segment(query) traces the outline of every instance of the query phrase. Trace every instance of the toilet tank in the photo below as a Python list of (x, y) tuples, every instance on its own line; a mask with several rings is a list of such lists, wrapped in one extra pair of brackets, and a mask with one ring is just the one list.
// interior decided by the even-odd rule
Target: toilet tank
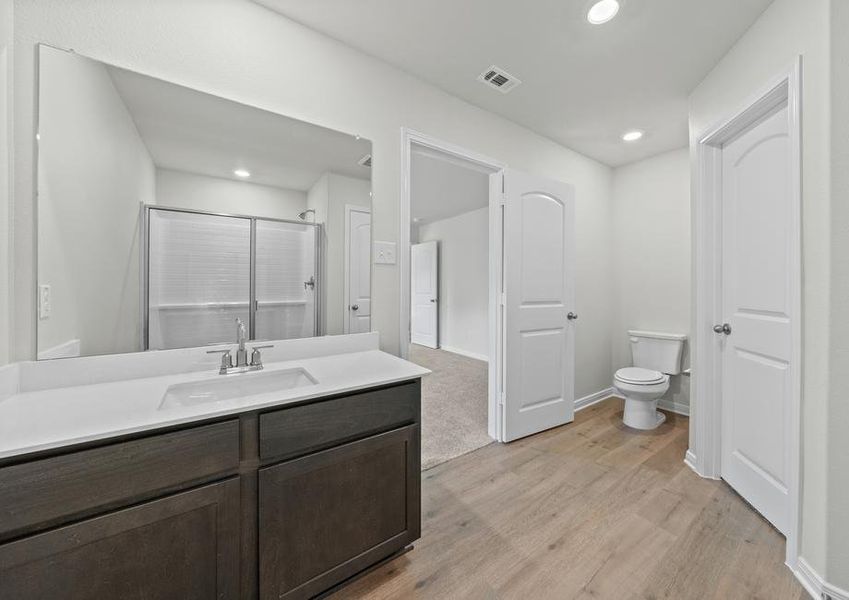
[(686, 335), (669, 333), (632, 330), (628, 332), (630, 339), (630, 344), (633, 362), (633, 366), (654, 370), (671, 375), (681, 374), (681, 359)]

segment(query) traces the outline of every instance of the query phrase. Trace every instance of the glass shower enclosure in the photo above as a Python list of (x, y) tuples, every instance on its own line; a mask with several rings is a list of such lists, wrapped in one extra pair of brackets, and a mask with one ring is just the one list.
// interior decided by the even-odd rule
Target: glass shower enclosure
[(192, 210), (145, 205), (143, 209), (143, 344), (145, 350), (181, 348), (236, 341), (236, 318), (247, 324), (250, 340), (266, 340), (300, 338), (319, 335), (320, 286), (319, 257), (320, 224), (236, 215), (225, 215)]

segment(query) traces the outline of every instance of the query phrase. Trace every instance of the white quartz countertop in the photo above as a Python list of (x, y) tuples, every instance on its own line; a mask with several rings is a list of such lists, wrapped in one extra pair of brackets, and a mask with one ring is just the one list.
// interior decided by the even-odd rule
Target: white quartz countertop
[[(378, 350), (367, 350), (332, 355), (268, 362), (260, 373), (299, 368), (304, 369), (316, 380), (316, 384), (233, 399), (187, 405), (176, 405), (162, 402), (167, 390), (172, 385), (213, 379), (220, 376), (213, 370), (162, 375), (14, 393), (0, 399), (0, 460), (35, 452), (200, 421), (342, 393), (419, 378), (429, 373), (427, 369)], [(228, 377), (251, 377), (250, 373)]]

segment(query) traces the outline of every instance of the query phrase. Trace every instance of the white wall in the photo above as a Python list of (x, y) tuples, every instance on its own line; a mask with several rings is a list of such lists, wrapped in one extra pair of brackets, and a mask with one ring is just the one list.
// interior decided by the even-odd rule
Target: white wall
[(139, 312), (139, 235), (140, 203), (154, 200), (154, 165), (129, 113), (114, 86), (106, 68), (76, 55), (51, 49), (41, 51), (40, 136), (38, 172), (39, 208), (38, 215), (40, 231), (38, 240), (39, 284), (51, 285), (52, 315), (38, 322), (38, 352), (77, 340), (84, 355), (134, 351), (140, 349)]
[[(849, 537), (849, 517), (840, 522), (828, 522), (828, 469), (829, 378), (830, 305), (831, 223), (830, 156), (829, 142), (830, 117), (829, 0), (776, 0), (690, 96), (690, 136), (692, 149), (706, 131), (741, 108), (770, 81), (787, 70), (798, 55), (803, 56), (802, 109), (803, 134), (802, 138), (803, 308), (803, 360), (802, 441), (803, 446), (801, 555), (821, 574), (830, 578), (838, 573), (826, 558), (829, 536)], [(840, 387), (832, 390), (845, 404), (845, 369), (840, 374)], [(849, 588), (849, 577), (844, 562), (840, 585)], [(694, 322), (692, 336), (713, 334), (699, 329)], [(835, 206), (846, 200), (842, 197), (834, 197)], [(694, 186), (699, 172), (693, 164)], [(841, 438), (848, 440), (843, 422)], [(847, 476), (845, 470), (840, 479), (846, 485)], [(839, 68), (845, 69), (845, 56)]]
[[(205, 3), (152, 0), (144, 3), (103, 0), (16, 0), (15, 105), (15, 149), (19, 160), (15, 167), (15, 357), (21, 359), (34, 356), (34, 289), (32, 256), (34, 219), (32, 194), (33, 46), (37, 41), (74, 49), (82, 54), (178, 83), (347, 132), (354, 132), (373, 140), (373, 239), (395, 241), (399, 239), (400, 129), (407, 126), (499, 160), (523, 170), (574, 184), (577, 192), (577, 300), (581, 321), (577, 339), (576, 392), (579, 397), (609, 386), (611, 373), (610, 313), (611, 295), (609, 238), (611, 169), (504, 119), (470, 105), (389, 66), (244, 0), (219, 0)], [(373, 328), (381, 332), (382, 349), (399, 352), (400, 288), (397, 265), (376, 265), (373, 274)]]
[(484, 359), (488, 358), (489, 246), (489, 211), (487, 207), (442, 220), (420, 225), (418, 229), (419, 242), (439, 241), (439, 344), (443, 349), (468, 354)]
[(306, 208), (307, 202), (306, 192), (275, 187), (184, 172), (158, 168), (156, 172), (156, 204), (170, 207), (293, 220), (297, 220), (297, 215)]
[[(613, 273), (615, 289), (615, 325), (612, 333), (614, 369), (630, 365), (631, 359), (627, 330), (636, 329), (690, 334), (690, 175), (689, 150), (684, 148), (618, 168), (614, 171), (612, 240), (613, 248)], [(683, 375), (672, 378), (670, 389), (664, 400), (682, 405), (689, 406), (689, 377)], [(684, 367), (690, 366), (685, 353)]]
[(10, 74), (11, 70), (13, 39), (12, 27), (13, 21), (12, 2), (1, 2), (0, 7), (0, 366), (9, 362), (11, 354), (11, 315), (12, 263), (11, 259), (12, 247), (10, 226), (12, 218), (10, 197), (11, 185), (10, 177), (11, 171), (11, 128), (12, 120), (10, 100), (12, 95)]

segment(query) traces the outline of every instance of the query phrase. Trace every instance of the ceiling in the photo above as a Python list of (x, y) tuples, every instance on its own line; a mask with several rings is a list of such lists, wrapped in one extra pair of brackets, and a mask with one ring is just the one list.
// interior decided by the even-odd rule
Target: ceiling
[[(616, 166), (687, 145), (687, 96), (773, 0), (620, 0), (622, 7), (617, 17), (604, 25), (592, 26), (585, 19), (591, 0), (425, 0), (320, 0), (254, 0), (294, 20), (392, 64), (478, 106), (498, 114), (597, 160)], [(506, 95), (477, 82), (477, 76), (494, 63), (524, 82)], [(626, 144), (620, 140), (624, 131), (637, 128), (647, 132), (642, 141)]]
[(488, 206), (489, 200), (489, 172), (474, 163), (413, 144), (410, 165), (411, 216), (415, 224), (419, 225), (441, 220)]
[[(157, 167), (278, 187), (306, 191), (327, 171), (362, 179), (370, 179), (370, 170), (357, 162), (371, 151), (371, 143), (366, 140), (218, 97), (119, 68), (107, 67), (115, 86), (133, 118), (140, 135)], [(237, 178), (232, 171), (236, 169), (245, 169), (251, 173), (250, 179)]]

